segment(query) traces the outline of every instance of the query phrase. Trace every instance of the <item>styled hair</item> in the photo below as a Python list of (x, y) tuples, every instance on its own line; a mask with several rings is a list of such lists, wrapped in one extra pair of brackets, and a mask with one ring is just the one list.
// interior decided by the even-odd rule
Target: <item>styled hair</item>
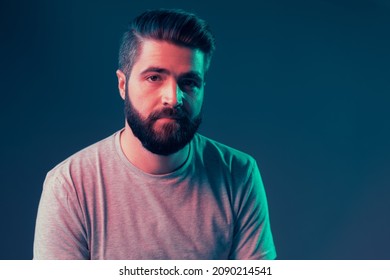
[(170, 42), (177, 45), (200, 50), (205, 54), (205, 60), (206, 70), (208, 69), (212, 55), (215, 49), (215, 39), (207, 23), (194, 14), (178, 9), (158, 9), (154, 10), (149, 10), (141, 14), (130, 23), (128, 29), (123, 35), (119, 51), (118, 68), (129, 78), (132, 68), (138, 57), (140, 48), (144, 39), (152, 39)]

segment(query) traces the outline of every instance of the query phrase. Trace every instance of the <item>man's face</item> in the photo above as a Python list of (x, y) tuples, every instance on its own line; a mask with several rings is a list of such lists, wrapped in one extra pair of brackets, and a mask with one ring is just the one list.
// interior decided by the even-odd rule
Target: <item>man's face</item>
[(205, 61), (203, 52), (171, 44), (163, 41), (145, 40), (126, 84), (125, 111), (127, 121), (133, 133), (150, 152), (161, 155), (170, 155), (180, 150), (191, 141), (201, 122), (201, 113), (204, 91), (204, 81)]

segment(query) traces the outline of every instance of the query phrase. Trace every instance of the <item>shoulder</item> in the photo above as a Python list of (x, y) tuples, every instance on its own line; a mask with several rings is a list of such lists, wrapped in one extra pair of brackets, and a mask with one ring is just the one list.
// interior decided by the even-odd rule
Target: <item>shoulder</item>
[(58, 164), (47, 173), (46, 180), (52, 179), (59, 180), (71, 179), (71, 177), (80, 176), (85, 173), (92, 169), (97, 168), (97, 164), (104, 159), (112, 158), (112, 153), (115, 152), (115, 136), (120, 132), (116, 132), (108, 137), (93, 144), (81, 150), (70, 156)]
[(213, 165), (217, 164), (223, 166), (231, 171), (239, 169), (250, 171), (257, 166), (255, 159), (250, 155), (246, 153), (214, 140), (199, 134), (196, 134), (195, 139), (195, 148), (196, 152), (201, 158), (205, 164), (213, 163)]

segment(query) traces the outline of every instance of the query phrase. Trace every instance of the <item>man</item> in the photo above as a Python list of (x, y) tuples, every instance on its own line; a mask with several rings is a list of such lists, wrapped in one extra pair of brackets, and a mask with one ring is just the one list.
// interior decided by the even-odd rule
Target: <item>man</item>
[(255, 160), (250, 156), (195, 133), (200, 125), (206, 73), (214, 50), (214, 39), (207, 24), (195, 15), (179, 10), (169, 10), (159, 9), (145, 12), (136, 18), (124, 35), (119, 55), (118, 87), (125, 104), (125, 128), (105, 139), (77, 153), (58, 165), (47, 174), (38, 212), (34, 245), (34, 259), (272, 259), (276, 257), (270, 226), (265, 192)]

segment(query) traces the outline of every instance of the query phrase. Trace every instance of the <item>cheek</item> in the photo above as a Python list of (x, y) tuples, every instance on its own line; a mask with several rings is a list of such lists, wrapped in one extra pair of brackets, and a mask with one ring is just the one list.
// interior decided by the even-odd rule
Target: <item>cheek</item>
[(146, 115), (154, 105), (153, 102), (155, 102), (152, 97), (154, 95), (148, 94), (144, 94), (144, 90), (140, 87), (134, 87), (129, 90), (128, 95), (129, 98), (132, 104), (142, 115)]
[(199, 95), (190, 99), (190, 106), (192, 115), (195, 116), (199, 115), (200, 112), (202, 108), (203, 102), (203, 94), (202, 94), (200, 95)]

